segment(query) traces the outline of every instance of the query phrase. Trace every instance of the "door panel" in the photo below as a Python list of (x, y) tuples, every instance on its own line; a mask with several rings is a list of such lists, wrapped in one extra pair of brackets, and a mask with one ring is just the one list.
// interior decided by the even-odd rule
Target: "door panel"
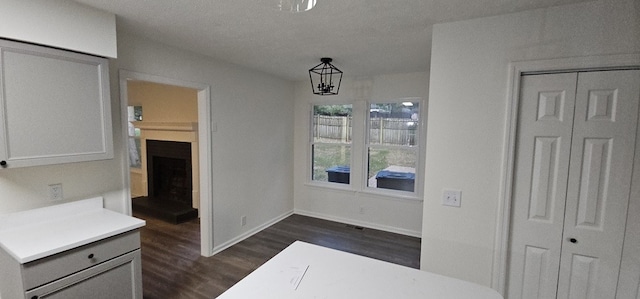
[(525, 254), (522, 284), (522, 298), (541, 298), (541, 292), (546, 287), (550, 285), (554, 285), (556, 280), (555, 275), (549, 275), (553, 270), (549, 261), (551, 253), (549, 249), (541, 248), (530, 246), (525, 246)]
[(571, 272), (580, 275), (572, 275), (572, 276), (569, 282), (569, 298), (574, 299), (591, 299), (602, 298), (600, 297), (595, 297), (595, 287), (597, 284), (597, 276), (599, 264), (599, 259), (587, 256), (573, 255), (571, 262)]
[[(563, 246), (558, 287), (558, 298), (614, 298), (618, 279), (630, 191), (638, 113), (638, 100), (640, 96), (640, 70), (580, 73), (578, 79), (571, 158), (567, 191)], [(569, 242), (573, 238), (575, 243)]]
[(536, 137), (534, 144), (533, 165), (531, 183), (531, 192), (529, 201), (529, 215), (528, 219), (541, 221), (549, 223), (553, 222), (551, 208), (555, 205), (556, 199), (552, 191), (556, 189), (557, 175), (558, 145), (560, 144), (560, 137)]
[(602, 229), (603, 207), (607, 190), (610, 172), (611, 148), (612, 139), (608, 138), (585, 138), (580, 187), (577, 206), (578, 210), (576, 226), (583, 228)]
[(577, 73), (530, 76), (523, 77), (522, 82), (514, 189), (513, 212), (509, 264), (507, 298), (552, 298), (556, 296), (561, 243), (564, 214), (564, 208), (573, 120), (575, 94)]

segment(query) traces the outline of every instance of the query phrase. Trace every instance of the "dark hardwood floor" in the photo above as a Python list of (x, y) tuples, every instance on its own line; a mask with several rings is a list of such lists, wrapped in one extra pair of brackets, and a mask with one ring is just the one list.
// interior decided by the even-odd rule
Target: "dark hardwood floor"
[(195, 220), (175, 225), (135, 211), (133, 216), (146, 220), (147, 224), (141, 231), (142, 253), (142, 268), (144, 299), (197, 298), (215, 298), (289, 245), (298, 240), (415, 268), (419, 268), (420, 239), (366, 228), (363, 229), (348, 225), (299, 215), (292, 215), (245, 240), (211, 257), (200, 257), (199, 220)]

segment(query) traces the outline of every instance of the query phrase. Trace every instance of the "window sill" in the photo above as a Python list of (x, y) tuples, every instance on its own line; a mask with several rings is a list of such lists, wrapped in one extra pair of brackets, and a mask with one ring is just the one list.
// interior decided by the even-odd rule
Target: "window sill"
[[(363, 190), (358, 190), (354, 189), (352, 185), (348, 184), (333, 183), (323, 182), (306, 182), (304, 186), (313, 188), (318, 189), (322, 189), (326, 190), (348, 192), (348, 193), (359, 194), (378, 197), (386, 199), (422, 202), (423, 200), (422, 196), (416, 193), (413, 193), (383, 189), (371, 188), (367, 187)], [(404, 193), (410, 193), (408, 194), (402, 194)]]
[(423, 197), (416, 193), (405, 192), (399, 191), (394, 191), (390, 189), (384, 189), (372, 188), (366, 187), (365, 189), (359, 192), (359, 193), (368, 195), (394, 199), (399, 200), (407, 200), (421, 202), (423, 201)]
[(354, 190), (350, 184), (333, 183), (325, 182), (306, 182), (304, 185), (308, 187), (316, 188), (321, 189), (327, 189), (341, 191), (349, 192), (353, 193), (357, 193), (357, 190)]

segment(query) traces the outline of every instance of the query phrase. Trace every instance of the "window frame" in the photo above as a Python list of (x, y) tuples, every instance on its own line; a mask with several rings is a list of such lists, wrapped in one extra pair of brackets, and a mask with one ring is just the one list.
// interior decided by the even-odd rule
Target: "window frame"
[[(313, 101), (308, 104), (308, 126), (307, 134), (309, 134), (307, 146), (307, 176), (306, 185), (313, 187), (332, 189), (354, 192), (402, 200), (423, 201), (423, 181), (425, 169), (424, 165), (426, 146), (426, 118), (427, 104), (423, 97), (405, 97), (376, 100), (368, 100), (352, 101), (344, 100), (336, 102), (326, 101)], [(414, 191), (398, 190), (372, 187), (368, 186), (369, 141), (370, 123), (370, 104), (387, 103), (400, 103), (409, 101), (420, 103), (415, 144), (416, 164), (414, 183)], [(314, 128), (313, 123), (314, 107), (319, 105), (351, 105), (352, 111), (352, 131), (350, 147), (350, 184), (313, 180), (313, 162)], [(390, 147), (385, 145), (378, 145), (377, 148)], [(391, 146), (395, 149), (401, 147)]]
[[(382, 194), (390, 196), (412, 199), (416, 199), (421, 200), (422, 188), (422, 184), (420, 183), (422, 179), (424, 160), (422, 156), (424, 146), (422, 142), (424, 134), (424, 103), (421, 97), (407, 97), (403, 98), (372, 100), (366, 102), (364, 142), (362, 153), (362, 160), (363, 168), (362, 172), (364, 175), (362, 188), (365, 192), (375, 194)], [(417, 133), (414, 135), (415, 141), (413, 146), (407, 145), (396, 145), (372, 144), (370, 139), (371, 125), (371, 114), (369, 110), (372, 104), (397, 104), (405, 102), (415, 102), (419, 103), (418, 112), (418, 118), (416, 126)], [(409, 149), (415, 152), (416, 159), (414, 173), (414, 191), (399, 190), (384, 188), (371, 187), (368, 183), (369, 161), (370, 148), (379, 149)]]
[[(308, 155), (307, 164), (309, 168), (307, 172), (307, 178), (308, 184), (332, 188), (341, 189), (352, 190), (355, 183), (353, 179), (354, 149), (353, 150), (354, 142), (354, 135), (357, 134), (355, 128), (353, 127), (355, 120), (355, 110), (356, 104), (350, 101), (332, 102), (326, 102), (316, 102), (310, 103), (309, 108), (308, 120), (309, 122), (309, 131), (308, 129), (309, 138), (307, 154)], [(316, 142), (314, 136), (314, 106), (328, 106), (330, 105), (351, 105), (351, 118), (352, 128), (350, 142), (346, 143), (341, 142), (339, 143)], [(316, 144), (321, 145), (342, 145), (349, 148), (349, 165), (350, 169), (349, 178), (349, 183), (330, 182), (328, 181), (314, 180), (314, 147)]]

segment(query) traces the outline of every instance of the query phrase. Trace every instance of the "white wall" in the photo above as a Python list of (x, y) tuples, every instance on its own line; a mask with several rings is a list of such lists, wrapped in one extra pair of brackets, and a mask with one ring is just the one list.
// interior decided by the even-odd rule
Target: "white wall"
[[(213, 153), (211, 185), (213, 201), (213, 246), (218, 247), (293, 211), (292, 181), (293, 157), (293, 86), (291, 82), (229, 64), (219, 63), (214, 59), (169, 47), (119, 32), (117, 52), (115, 48), (115, 16), (66, 0), (0, 0), (0, 36), (113, 57), (119, 52), (119, 59), (110, 61), (114, 151), (115, 158), (111, 160), (4, 170), (0, 171), (0, 214), (60, 203), (48, 201), (48, 184), (62, 183), (65, 202), (100, 195), (104, 196), (106, 208), (125, 213), (129, 210), (130, 203), (125, 189), (124, 172), (128, 170), (122, 137), (118, 79), (118, 71), (122, 69), (184, 81), (189, 81), (211, 86), (212, 118), (218, 129), (212, 134)], [(247, 216), (247, 226), (240, 227), (240, 216)]]
[[(640, 52), (640, 5), (632, 0), (598, 1), (452, 23), (434, 25), (430, 85), (426, 163), (425, 192), (421, 263), (422, 269), (487, 285), (491, 284), (498, 203), (501, 189), (507, 102), (508, 62), (607, 54)], [(462, 189), (462, 207), (457, 208), (441, 206), (441, 193), (444, 188)]]
[[(112, 94), (119, 96), (117, 74), (120, 69), (211, 86), (211, 105), (212, 121), (217, 128), (212, 134), (212, 169), (213, 175), (210, 179), (213, 199), (213, 235), (214, 251), (243, 235), (293, 211), (292, 178), (293, 160), (293, 84), (288, 81), (233, 65), (219, 62), (212, 58), (170, 47), (122, 32), (118, 32), (118, 46), (119, 58), (111, 62), (112, 78)], [(124, 159), (124, 153), (122, 146), (116, 148), (119, 159)], [(242, 228), (240, 219), (245, 214), (247, 218), (247, 225)], [(120, 128), (114, 128), (114, 136), (122, 136)], [(120, 111), (114, 111), (114, 115), (120, 116)]]
[(0, 37), (16, 40), (46, 45), (113, 58), (117, 57), (115, 15), (68, 0), (0, 0)]
[[(309, 156), (309, 116), (312, 103), (354, 103), (354, 113), (357, 113), (355, 107), (360, 107), (359, 112), (368, 111), (365, 101), (372, 100), (387, 100), (408, 97), (421, 97), (423, 101), (422, 106), (426, 109), (429, 75), (425, 72), (398, 74), (375, 76), (370, 78), (344, 78), (338, 96), (314, 96), (309, 81), (297, 82), (295, 89), (295, 129), (294, 186), (295, 209), (296, 213), (373, 228), (415, 236), (421, 236), (422, 210), (422, 197), (417, 200), (370, 194), (357, 191), (357, 186), (350, 189), (332, 189), (308, 184), (310, 171)], [(353, 132), (363, 132), (359, 134), (353, 134), (352, 151), (363, 151), (364, 124), (354, 122)], [(353, 161), (352, 168), (362, 168), (363, 161)], [(351, 182), (357, 182), (361, 179), (353, 172)], [(360, 207), (364, 207), (364, 214), (360, 214)]]
[[(51, 1), (37, 0), (0, 0), (0, 37), (27, 41), (101, 55), (115, 56), (115, 15), (107, 13), (66, 0)], [(127, 211), (122, 188), (120, 161), (114, 160), (21, 168), (0, 170), (0, 214), (60, 203), (48, 201), (48, 184), (62, 183), (64, 201), (71, 201), (101, 195), (105, 197), (105, 204), (108, 208), (118, 211)], [(112, 102), (112, 109), (119, 109), (119, 104)], [(119, 121), (114, 114), (113, 122), (117, 124)], [(118, 148), (119, 140), (115, 140)]]

